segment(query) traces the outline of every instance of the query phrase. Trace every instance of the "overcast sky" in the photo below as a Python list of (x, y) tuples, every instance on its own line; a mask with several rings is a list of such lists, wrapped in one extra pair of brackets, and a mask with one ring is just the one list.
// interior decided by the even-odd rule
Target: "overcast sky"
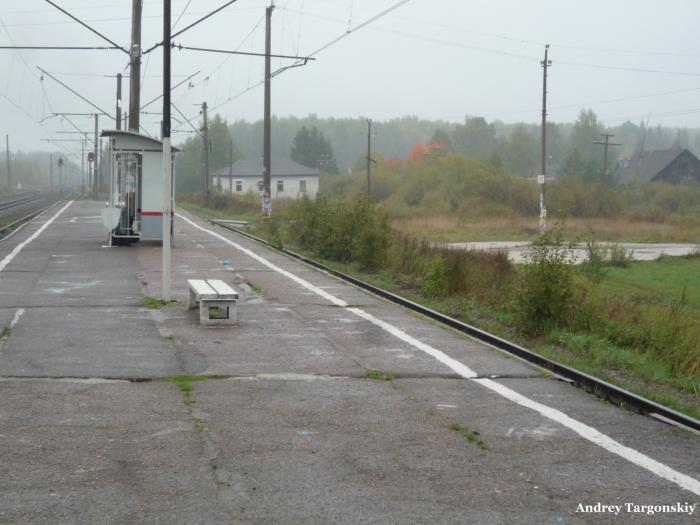
[[(700, 51), (697, 33), (700, 1), (690, 0), (411, 0), (357, 31), (351, 31), (398, 2), (391, 0), (278, 0), (273, 18), (273, 53), (307, 56), (350, 30), (347, 36), (316, 55), (316, 61), (280, 74), (273, 81), (273, 113), (280, 116), (370, 117), (378, 121), (406, 115), (460, 122), (467, 114), (513, 122), (537, 122), (541, 108), (542, 58), (545, 43), (550, 43), (549, 112), (551, 121), (573, 121), (581, 107), (592, 107), (606, 125), (615, 125), (629, 118), (636, 123), (649, 116), (651, 124), (700, 127)], [(127, 74), (128, 56), (120, 51), (0, 51), (0, 134), (10, 133), (11, 149), (51, 149), (41, 138), (71, 138), (69, 122), (50, 117), (53, 112), (90, 112), (94, 109), (46, 76), (41, 82), (40, 66), (108, 112), (114, 114), (116, 73)], [(263, 110), (263, 71), (263, 58), (173, 50), (173, 85), (199, 70), (190, 83), (174, 90), (173, 102), (196, 126), (202, 101), (228, 120), (260, 120)], [(42, 0), (0, 0), (0, 45), (105, 45), (104, 41)], [(264, 14), (266, 1), (241, 0), (174, 40), (185, 46), (264, 52)], [(130, 46), (131, 0), (54, 0), (58, 4), (124, 47)], [(226, 2), (222, 0), (171, 0), (176, 31)], [(162, 93), (162, 50), (158, 49), (143, 58), (142, 104)], [(147, 48), (162, 39), (162, 0), (144, 0), (143, 47)], [(151, 134), (159, 134), (159, 115), (142, 115), (142, 122)], [(83, 130), (94, 129), (91, 120), (77, 117), (73, 121)], [(114, 122), (103, 116), (99, 127), (114, 128)], [(124, 79), (124, 107), (128, 107), (128, 79)], [(274, 70), (294, 61), (274, 59)], [(56, 148), (75, 149), (77, 143), (63, 142)], [(162, 104), (154, 103), (146, 111), (162, 112)], [(187, 130), (190, 126), (173, 121), (174, 130)], [(176, 141), (186, 138), (186, 133), (173, 133)]]

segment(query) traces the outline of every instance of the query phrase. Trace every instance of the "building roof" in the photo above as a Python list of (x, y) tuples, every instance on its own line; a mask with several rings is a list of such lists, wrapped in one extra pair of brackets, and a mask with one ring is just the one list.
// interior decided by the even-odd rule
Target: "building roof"
[(629, 159), (622, 161), (622, 168), (620, 176), (623, 183), (629, 182), (630, 180), (637, 179), (641, 181), (650, 181), (672, 162), (684, 152), (689, 150), (679, 149), (664, 149), (636, 153)]
[[(144, 147), (156, 148), (162, 150), (163, 146), (163, 142), (155, 138), (131, 131), (123, 130), (103, 130), (100, 137), (130, 138), (139, 143), (142, 143)], [(173, 152), (178, 152), (182, 150), (173, 146), (170, 147)]]
[[(231, 173), (234, 178), (251, 177), (257, 177), (259, 178), (263, 176), (263, 163), (262, 158), (255, 158), (253, 159), (242, 159), (235, 162), (232, 167), (225, 167), (216, 171), (214, 175), (218, 177), (229, 177)], [(271, 177), (311, 177), (320, 175), (319, 171), (302, 165), (289, 159), (273, 159), (271, 169)]]

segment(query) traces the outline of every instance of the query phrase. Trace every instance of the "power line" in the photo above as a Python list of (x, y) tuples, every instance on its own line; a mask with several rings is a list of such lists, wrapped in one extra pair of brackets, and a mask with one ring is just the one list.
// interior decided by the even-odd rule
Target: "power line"
[[(205, 52), (250, 56), (265, 57), (265, 53), (246, 52), (231, 50), (227, 50), (193, 47), (185, 46), (178, 44), (172, 47), (179, 50), (185, 50)], [(292, 59), (299, 60), (317, 60), (314, 58), (290, 55), (272, 54), (271, 53), (270, 58)]]
[(58, 50), (62, 51), (69, 50), (87, 50), (91, 51), (100, 50), (123, 50), (119, 47), (91, 46), (28, 46), (30, 45), (18, 46), (14, 45), (12, 46), (0, 46), (0, 49), (29, 50)]
[(54, 7), (75, 21), (104, 40), (108, 42), (113, 46), (117, 48), (122, 50), (124, 53), (129, 54), (127, 50), (123, 48), (107, 37), (88, 25), (67, 11), (50, 0), (45, 0), (46, 2)]
[[(223, 5), (187, 26), (178, 32), (171, 35), (171, 39), (176, 37), (195, 26), (204, 21), (239, 0), (230, 0)], [(163, 45), (163, 40), (142, 53), (143, 55), (147, 54), (151, 52), (157, 48)]]
[[(234, 50), (238, 51), (252, 35), (253, 35), (260, 25), (265, 19), (265, 14), (263, 14), (251, 30), (239, 43), (234, 49)], [(219, 71), (234, 55), (229, 55), (225, 59), (208, 74), (204, 78), (202, 81), (196, 84), (192, 87), (200, 86), (203, 82), (207, 81), (210, 77)], [(178, 100), (178, 101), (182, 98), (183, 94)]]
[(308, 55), (310, 58), (330, 47), (351, 34), (385, 16), (409, 2), (411, 0), (401, 0), (388, 8), (353, 28), (350, 28), (343, 34), (324, 45)]
[(564, 65), (599, 69), (614, 70), (645, 73), (661, 74), (685, 76), (699, 77), (700, 73), (684, 72), (638, 68), (619, 66), (614, 66), (565, 61), (557, 61), (557, 64)]
[(178, 24), (189, 7), (191, 3), (192, 0), (188, 0), (187, 3), (179, 16), (175, 22), (172, 27), (173, 31)]
[[(410, 1), (411, 0), (401, 0), (378, 14), (350, 29), (345, 33), (335, 38), (306, 56), (304, 60), (308, 60), (317, 55), (356, 31), (363, 28), (377, 20), (387, 15)], [(264, 84), (264, 80), (247, 88), (210, 109), (212, 111), (218, 109), (246, 93), (259, 86)], [(297, 63), (272, 73), (272, 76), (275, 76), (290, 68), (304, 65), (306, 62), (297, 62)]]
[(90, 105), (101, 112), (101, 114), (107, 115), (109, 117), (114, 121), (114, 117), (89, 100), (66, 84), (47, 72), (47, 71), (38, 66), (37, 67), (40, 71), (45, 74), (77, 96)]
[[(201, 72), (197, 71), (186, 78), (182, 81), (171, 88), (171, 91), (175, 90), (178, 87), (191, 79), (195, 76)], [(163, 97), (163, 94), (161, 94), (156, 97), (147, 103), (140, 107), (140, 110), (142, 110), (149, 106), (151, 104)]]

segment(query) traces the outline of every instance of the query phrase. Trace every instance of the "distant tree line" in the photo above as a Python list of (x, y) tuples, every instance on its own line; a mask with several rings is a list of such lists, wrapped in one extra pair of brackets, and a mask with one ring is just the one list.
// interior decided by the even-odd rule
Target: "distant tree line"
[[(372, 141), (373, 157), (384, 159), (409, 159), (417, 145), (440, 144), (445, 152), (488, 161), (510, 175), (530, 177), (540, 173), (541, 128), (537, 123), (507, 124), (499, 120), (489, 121), (479, 116), (468, 116), (459, 124), (442, 121), (431, 121), (408, 116), (374, 123)], [(547, 174), (558, 176), (577, 175), (584, 181), (613, 182), (615, 168), (617, 161), (638, 151), (673, 147), (687, 148), (700, 156), (700, 129), (664, 127), (627, 122), (606, 128), (591, 109), (583, 109), (574, 123), (547, 123)], [(321, 118), (311, 115), (304, 118), (294, 117), (272, 118), (272, 158), (289, 158), (320, 171), (345, 173), (354, 168), (364, 169), (367, 144), (367, 120), (363, 118)], [(210, 172), (229, 165), (232, 140), (234, 145), (233, 159), (262, 156), (262, 122), (237, 121), (230, 124), (216, 115), (210, 122)], [(200, 191), (202, 184), (202, 138), (193, 134), (181, 146), (183, 150), (177, 161), (179, 191)], [(603, 132), (614, 133), (614, 141), (623, 145), (610, 148), (608, 171), (602, 170), (603, 148), (592, 143), (599, 140)]]

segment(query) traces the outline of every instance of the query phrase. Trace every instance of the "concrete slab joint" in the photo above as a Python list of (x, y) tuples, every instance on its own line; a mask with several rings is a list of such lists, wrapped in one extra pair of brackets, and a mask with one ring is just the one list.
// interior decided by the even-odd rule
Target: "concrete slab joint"
[(200, 324), (205, 325), (233, 325), (237, 323), (237, 309), (238, 293), (226, 283), (220, 280), (212, 279), (208, 280), (196, 279), (188, 279), (189, 294), (188, 307), (191, 309), (199, 305), (199, 312)]

